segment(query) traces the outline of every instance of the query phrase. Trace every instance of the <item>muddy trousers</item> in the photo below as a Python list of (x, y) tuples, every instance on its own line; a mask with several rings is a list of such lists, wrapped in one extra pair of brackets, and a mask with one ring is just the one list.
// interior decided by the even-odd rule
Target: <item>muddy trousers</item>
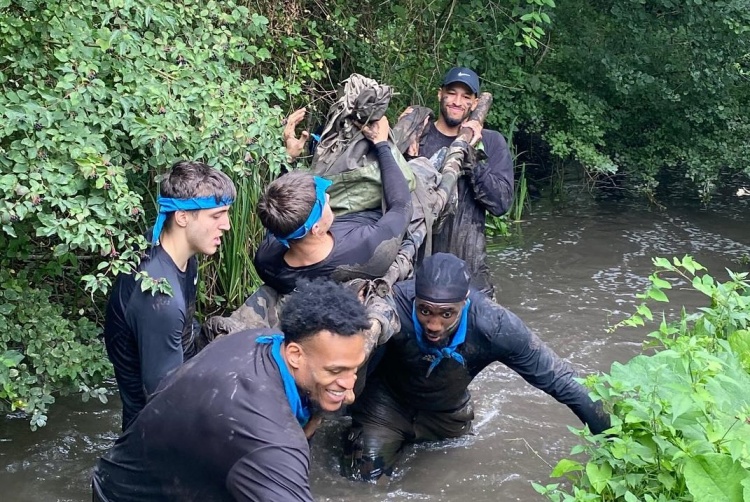
[(440, 440), (459, 437), (471, 432), (471, 425), (474, 415), (472, 403), (469, 401), (450, 411), (435, 411), (419, 410), (398, 401), (380, 381), (375, 380), (369, 382), (364, 394), (357, 399), (351, 410), (352, 416), (352, 427), (345, 433), (344, 444), (344, 457), (341, 464), (343, 476), (374, 482), (384, 475), (391, 476), (405, 446), (411, 443)]

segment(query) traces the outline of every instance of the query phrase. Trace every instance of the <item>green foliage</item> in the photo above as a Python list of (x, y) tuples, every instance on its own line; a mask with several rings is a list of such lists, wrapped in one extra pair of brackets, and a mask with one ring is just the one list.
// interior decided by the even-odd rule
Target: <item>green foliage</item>
[(750, 381), (750, 337), (747, 330), (750, 307), (747, 274), (730, 274), (730, 281), (718, 282), (690, 257), (679, 260), (654, 259), (656, 271), (636, 313), (617, 326), (640, 326), (654, 318), (646, 301), (667, 302), (665, 290), (671, 289), (672, 283), (691, 284), (694, 289), (710, 298), (710, 305), (689, 316), (683, 311), (679, 321), (672, 323), (662, 320), (657, 331), (649, 335), (659, 350), (651, 356), (641, 355), (624, 364), (614, 363), (609, 374), (589, 377), (587, 381), (595, 397), (612, 413), (612, 427), (606, 436), (593, 437), (582, 431), (577, 432), (586, 441), (573, 449), (573, 454), (586, 453), (589, 459), (583, 463), (566, 458), (557, 465), (551, 475), (570, 479), (574, 485), (571, 493), (554, 484), (546, 486), (535, 485), (535, 489), (554, 501), (588, 500), (593, 501), (744, 501), (750, 493)]
[(32, 430), (46, 424), (48, 407), (55, 401), (54, 395), (59, 394), (81, 393), (85, 400), (94, 397), (106, 402), (106, 390), (100, 386), (105, 379), (112, 376), (112, 370), (104, 353), (104, 345), (98, 337), (100, 331), (95, 324), (85, 319), (80, 319), (76, 322), (66, 321), (62, 308), (49, 302), (50, 290), (28, 288), (27, 278), (22, 274), (16, 278), (12, 272), (2, 271), (0, 275), (0, 412), (5, 413), (19, 410), (29, 415)]
[(750, 11), (745, 0), (717, 2), (631, 1), (613, 4), (580, 0), (559, 3), (537, 0), (508, 0), (492, 3), (477, 1), (408, 1), (395, 3), (334, 1), (322, 9), (326, 31), (337, 56), (340, 78), (356, 71), (393, 85), (402, 94), (394, 99), (394, 115), (408, 104), (435, 104), (435, 95), (444, 71), (455, 63), (475, 68), (483, 78), (483, 87), (496, 97), (487, 122), (504, 131), (517, 126), (542, 138), (555, 160), (579, 163), (595, 179), (624, 173), (630, 185), (652, 195), (664, 173), (676, 171), (687, 177), (702, 195), (709, 196), (724, 171), (750, 173), (746, 161), (748, 151), (750, 88), (747, 84), (750, 47)]
[(525, 77), (525, 72), (521, 67), (526, 58), (543, 50), (545, 30), (551, 23), (549, 12), (556, 6), (553, 0), (512, 0), (490, 3), (474, 0), (463, 2), (444, 0), (429, 2), (410, 0), (396, 3), (368, 2), (357, 3), (338, 1), (325, 13), (330, 16), (327, 32), (339, 60), (342, 77), (356, 71), (391, 85), (401, 94), (395, 97), (391, 111), (396, 115), (409, 104), (433, 104), (444, 73), (450, 67), (458, 64), (473, 68), (484, 77), (484, 89), (493, 93), (495, 101), (488, 118), (488, 123), (501, 127), (512, 123), (518, 113), (514, 97)]
[[(3, 352), (4, 368), (19, 373), (7, 382), (4, 400), (33, 414), (32, 422), (40, 426), (52, 392), (78, 385), (89, 395), (93, 395), (86, 375), (98, 375), (106, 359), (97, 345), (97, 357), (82, 357), (78, 345), (88, 348), (93, 326), (80, 316), (101, 319), (100, 305), (116, 274), (133, 272), (146, 243), (143, 234), (153, 220), (159, 175), (178, 159), (199, 159), (228, 173), (241, 190), (232, 217), (233, 232), (225, 239), (228, 249), (202, 265), (202, 273), (209, 279), (203, 290), (204, 310), (220, 302), (228, 308), (241, 304), (258, 283), (248, 258), (259, 241), (261, 228), (253, 213), (260, 188), (278, 173), (286, 158), (279, 138), (284, 112), (278, 105), (325, 76), (331, 55), (313, 21), (306, 19), (303, 12), (290, 13), (275, 5), (242, 5), (235, 1), (86, 0), (78, 2), (24, 0), (0, 1), (0, 190), (0, 269), (27, 270), (21, 296), (33, 302), (14, 312), (42, 310), (49, 319), (38, 327), (44, 332), (19, 334), (15, 342), (23, 346)], [(36, 339), (52, 342), (72, 369), (65, 387), (49, 363), (40, 364), (26, 349)], [(144, 287), (166, 293), (168, 284), (142, 276)], [(41, 383), (27, 382), (26, 371), (33, 371)], [(39, 291), (51, 291), (52, 305)], [(262, 7), (275, 22), (258, 12)]]
[[(5, 124), (0, 136), (0, 187), (8, 196), (0, 205), (6, 242), (12, 238), (17, 246), (10, 259), (22, 260), (41, 253), (49, 264), (42, 277), (58, 274), (60, 265), (68, 263), (96, 273), (81, 274), (88, 289), (106, 291), (114, 274), (130, 270), (145, 242), (140, 235), (156, 191), (153, 179), (179, 158), (199, 159), (232, 173), (236, 180), (248, 175), (269, 176), (285, 159), (277, 136), (283, 112), (271, 102), (286, 99), (288, 91), (299, 92), (299, 86), (269, 77), (243, 79), (242, 68), (268, 60), (272, 53), (264, 45), (268, 19), (231, 2), (161, 2), (113, 0), (106, 2), (13, 2), (5, 8), (0, 27), (4, 33), (0, 57), (3, 67), (1, 107)], [(86, 264), (78, 264), (82, 255), (89, 257)]]
[(674, 169), (693, 181), (702, 194), (708, 195), (724, 170), (750, 173), (744, 160), (750, 152), (746, 138), (750, 129), (747, 111), (750, 98), (747, 76), (742, 73), (750, 46), (750, 11), (745, 0), (734, 0), (719, 2), (629, 1), (610, 4), (585, 0), (562, 2), (555, 11), (552, 49), (537, 68), (542, 87), (536, 130), (549, 141), (555, 153), (564, 155), (568, 146), (571, 155), (589, 169), (606, 174), (617, 170), (626, 174), (634, 185), (652, 192), (663, 170)]

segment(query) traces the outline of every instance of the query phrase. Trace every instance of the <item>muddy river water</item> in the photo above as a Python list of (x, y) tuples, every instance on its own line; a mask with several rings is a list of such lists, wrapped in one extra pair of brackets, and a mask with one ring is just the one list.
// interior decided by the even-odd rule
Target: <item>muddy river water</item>
[[(653, 256), (669, 257), (690, 254), (716, 277), (726, 277), (724, 269), (747, 270), (741, 259), (750, 254), (750, 197), (739, 198), (729, 191), (706, 206), (688, 202), (668, 202), (664, 211), (643, 207), (642, 203), (614, 197), (592, 198), (571, 188), (563, 204), (538, 203), (512, 239), (494, 239), (490, 247), (489, 260), (501, 303), (516, 313), (560, 355), (568, 360), (583, 374), (607, 370), (614, 361), (624, 362), (638, 354), (646, 330), (624, 330), (607, 334), (606, 329), (632, 311), (638, 300), (633, 296), (647, 286)], [(319, 501), (526, 501), (545, 500), (532, 489), (530, 482), (548, 483), (550, 468), (578, 442), (567, 427), (581, 425), (568, 409), (532, 387), (501, 365), (492, 365), (476, 378), (471, 387), (477, 415), (473, 435), (457, 440), (411, 447), (396, 477), (386, 487), (346, 481), (338, 475), (339, 438), (347, 421), (329, 422), (314, 438), (311, 476), (313, 491)], [(119, 402), (114, 395), (108, 404), (80, 402), (77, 398), (65, 398), (54, 405), (47, 427), (31, 433), (25, 420), (0, 418), (0, 500), (7, 502), (89, 501), (89, 474), (98, 457), (112, 445), (119, 428)], [(704, 300), (684, 287), (670, 293), (671, 304), (701, 305)]]

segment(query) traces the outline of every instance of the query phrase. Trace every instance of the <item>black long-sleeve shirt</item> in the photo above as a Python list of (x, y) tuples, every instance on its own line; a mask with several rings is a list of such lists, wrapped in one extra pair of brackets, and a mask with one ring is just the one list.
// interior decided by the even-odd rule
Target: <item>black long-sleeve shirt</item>
[(468, 386), (475, 376), (492, 362), (501, 362), (524, 378), (528, 383), (550, 395), (570, 408), (596, 434), (610, 427), (609, 419), (600, 406), (591, 400), (586, 389), (574, 380), (575, 372), (571, 366), (558, 356), (513, 313), (492, 301), (482, 293), (472, 290), (470, 297), (471, 303), (467, 319), (468, 325), (465, 342), (458, 347), (457, 352), (464, 358), (465, 366), (450, 357), (444, 358), (427, 377), (433, 356), (422, 353), (417, 343), (412, 316), (413, 303), (415, 299), (414, 280), (397, 283), (393, 288), (398, 315), (401, 321), (401, 331), (392, 337), (386, 345), (386, 352), (377, 369), (377, 373), (395, 399), (412, 409), (445, 412), (459, 409), (470, 400)]
[(364, 211), (336, 217), (330, 229), (334, 242), (333, 250), (325, 259), (312, 265), (297, 267), (289, 266), (283, 258), (288, 249), (268, 233), (254, 256), (254, 265), (261, 279), (281, 294), (287, 294), (293, 290), (298, 279), (303, 278), (329, 277), (341, 282), (356, 278), (374, 279), (384, 275), (395, 258), (412, 214), (411, 200), (408, 185), (386, 142), (381, 142), (375, 145), (381, 172), (385, 213), (376, 210)]
[(195, 257), (189, 260), (185, 271), (180, 271), (168, 253), (160, 245), (150, 249), (150, 255), (142, 260), (138, 270), (146, 271), (152, 279), (165, 279), (172, 288), (172, 296), (141, 290), (141, 284), (133, 274), (117, 276), (107, 307), (104, 330), (104, 337), (108, 356), (114, 367), (116, 379), (123, 406), (123, 431), (145, 405), (148, 396), (154, 392), (161, 381), (168, 373), (181, 365), (185, 359), (192, 355), (183, 353), (183, 339), (191, 340), (195, 330), (194, 322), (197, 276), (197, 261)]
[(164, 380), (152, 398), (111, 449), (99, 461), (94, 472), (95, 489), (104, 501), (131, 502), (149, 501), (156, 502), (287, 501), (312, 502), (309, 484), (309, 447), (303, 431), (290, 407), (277, 363), (271, 355), (271, 345), (255, 343), (258, 336), (275, 333), (270, 330), (246, 330), (216, 340)]
[[(487, 292), (492, 290), (489, 267), (486, 265), (485, 210), (496, 217), (506, 213), (512, 205), (514, 193), (514, 183), (513, 162), (507, 143), (501, 134), (496, 131), (483, 129), (482, 134), (482, 143), (487, 159), (477, 163), (471, 172), (459, 177), (457, 185), (458, 201), (455, 213), (446, 216), (441, 231), (433, 234), (432, 253), (445, 252), (453, 254), (467, 262), (472, 276), (473, 283), (477, 288)], [(430, 124), (420, 141), (419, 155), (430, 158), (442, 148), (449, 146), (457, 137), (447, 136), (438, 131), (434, 124)]]

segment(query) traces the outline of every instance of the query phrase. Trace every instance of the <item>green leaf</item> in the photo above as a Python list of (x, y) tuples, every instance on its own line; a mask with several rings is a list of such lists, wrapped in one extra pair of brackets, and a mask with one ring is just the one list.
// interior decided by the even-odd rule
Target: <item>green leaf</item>
[(684, 472), (686, 485), (695, 502), (715, 502), (719, 501), (734, 502), (743, 502), (743, 496), (744, 488), (742, 483), (747, 481), (750, 477), (750, 472), (742, 467), (739, 462), (733, 461), (730, 456), (716, 453), (709, 453), (686, 459)]
[(595, 491), (600, 494), (603, 492), (612, 477), (612, 470), (609, 464), (604, 464), (599, 466), (591, 462), (586, 464), (586, 473)]
[(570, 472), (579, 472), (583, 470), (582, 464), (573, 460), (565, 459), (561, 459), (557, 464), (552, 471), (550, 475), (552, 477), (560, 477)]
[(665, 289), (670, 289), (673, 287), (672, 286), (669, 282), (665, 280), (660, 278), (654, 274), (650, 277), (652, 284), (658, 288)]
[(664, 292), (659, 289), (655, 288), (650, 288), (647, 293), (649, 297), (657, 301), (664, 302), (669, 302), (668, 298)]
[(109, 40), (97, 39), (95, 43), (99, 46), (102, 51), (107, 51), (111, 46)]

